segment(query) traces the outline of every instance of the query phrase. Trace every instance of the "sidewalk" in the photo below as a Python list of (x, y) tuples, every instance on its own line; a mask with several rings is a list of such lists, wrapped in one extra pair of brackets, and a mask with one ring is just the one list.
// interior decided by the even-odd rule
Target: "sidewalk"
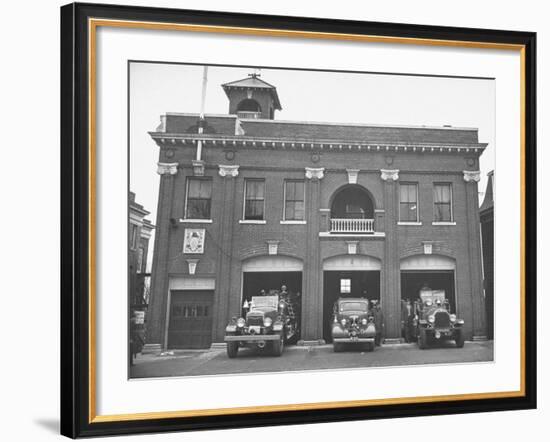
[(338, 353), (334, 353), (331, 344), (314, 346), (286, 346), (282, 357), (273, 357), (267, 348), (263, 350), (243, 348), (239, 350), (237, 358), (229, 359), (224, 348), (197, 350), (175, 350), (159, 355), (138, 355), (134, 365), (131, 369), (131, 377), (199, 376), (204, 375), (271, 372), (372, 367), (451, 363), (488, 362), (493, 360), (493, 341), (483, 341), (481, 342), (467, 342), (463, 349), (457, 349), (451, 341), (441, 346), (422, 350), (414, 343), (393, 344), (383, 345), (370, 352), (351, 346)]

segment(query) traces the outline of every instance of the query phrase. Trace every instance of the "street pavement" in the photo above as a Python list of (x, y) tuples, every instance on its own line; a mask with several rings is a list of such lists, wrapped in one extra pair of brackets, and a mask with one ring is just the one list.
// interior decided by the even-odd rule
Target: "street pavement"
[(493, 361), (493, 341), (466, 342), (463, 349), (456, 348), (453, 342), (445, 343), (438, 347), (420, 350), (416, 344), (397, 344), (378, 346), (372, 353), (351, 346), (335, 354), (331, 345), (311, 346), (286, 346), (281, 357), (270, 356), (269, 351), (244, 348), (239, 349), (238, 357), (232, 360), (227, 357), (225, 349), (193, 350), (181, 350), (161, 356), (157, 355), (138, 355), (130, 372), (132, 378), (180, 376), (198, 376), (222, 374), (233, 374), (331, 369), (395, 366), (445, 363), (464, 363)]

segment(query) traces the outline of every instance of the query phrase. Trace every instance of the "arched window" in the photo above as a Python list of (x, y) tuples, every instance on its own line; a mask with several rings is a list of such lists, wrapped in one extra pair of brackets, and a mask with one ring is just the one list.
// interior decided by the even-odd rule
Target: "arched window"
[(356, 185), (350, 185), (343, 188), (336, 193), (333, 199), (331, 206), (330, 233), (343, 234), (365, 233), (370, 234), (375, 233), (374, 218), (374, 203), (369, 193), (363, 187)]
[(237, 108), (237, 112), (262, 112), (261, 107), (257, 101), (253, 99), (244, 99), (238, 104)]
[(370, 219), (374, 218), (374, 204), (368, 192), (359, 186), (348, 186), (338, 192), (334, 197), (331, 208), (331, 218), (360, 219)]

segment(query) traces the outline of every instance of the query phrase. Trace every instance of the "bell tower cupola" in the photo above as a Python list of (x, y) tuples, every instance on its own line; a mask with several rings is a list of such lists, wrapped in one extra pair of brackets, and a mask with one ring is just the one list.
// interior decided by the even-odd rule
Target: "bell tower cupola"
[(224, 84), (222, 86), (229, 100), (229, 114), (235, 114), (242, 119), (274, 119), (275, 111), (282, 109), (277, 92), (276, 87), (262, 80), (259, 73), (256, 72), (243, 79)]

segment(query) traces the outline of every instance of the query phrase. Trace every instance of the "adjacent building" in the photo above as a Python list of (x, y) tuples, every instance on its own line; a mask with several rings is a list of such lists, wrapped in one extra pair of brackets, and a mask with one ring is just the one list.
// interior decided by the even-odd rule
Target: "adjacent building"
[(148, 306), (150, 291), (150, 273), (147, 272), (147, 260), (149, 248), (149, 243), (154, 227), (146, 217), (150, 213), (141, 205), (135, 201), (135, 193), (129, 192), (129, 286), (130, 300), (129, 298), (131, 312), (136, 311), (146, 311)]
[(154, 351), (169, 348), (206, 348), (223, 342), (225, 325), (232, 317), (242, 314), (242, 304), (260, 291), (285, 286), (301, 295), (301, 342), (312, 343), (328, 341), (333, 302), (340, 296), (363, 296), (380, 301), (385, 317), (384, 339), (389, 342), (401, 340), (401, 299), (416, 299), (422, 286), (445, 290), (453, 311), (465, 321), (466, 339), (483, 339), (486, 335), (486, 318), (483, 293), (478, 193), (479, 159), (485, 148), (475, 128), (350, 124), (276, 120), (276, 112), (282, 109), (277, 88), (254, 74), (247, 78), (222, 85), (228, 99), (228, 114), (204, 115), (188, 113), (167, 113), (161, 116), (161, 125), (150, 135), (160, 149), (158, 164), (160, 183), (152, 276), (152, 294), (148, 312), (147, 349)]
[(485, 307), (486, 305), (486, 323), (487, 337), (493, 340), (494, 330), (494, 236), (494, 170), (488, 174), (487, 186), (483, 202), (480, 208), (481, 236), (482, 238), (482, 252), (484, 275)]

